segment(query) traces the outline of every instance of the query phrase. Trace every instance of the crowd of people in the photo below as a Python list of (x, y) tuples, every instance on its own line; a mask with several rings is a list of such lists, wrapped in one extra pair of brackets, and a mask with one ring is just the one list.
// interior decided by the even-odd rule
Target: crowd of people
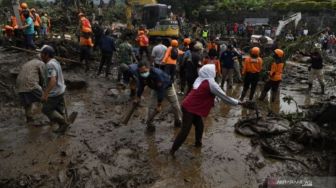
[[(106, 29), (100, 37), (94, 41), (93, 34), (93, 28), (83, 12), (78, 13), (80, 33), (79, 39), (80, 53), (80, 63), (85, 62), (85, 72), (90, 71), (91, 63), (90, 55), (94, 46), (99, 46), (101, 54), (101, 61), (98, 69), (97, 76), (101, 74), (105, 65), (105, 76), (108, 77), (111, 73), (111, 64), (118, 65), (117, 81), (130, 87), (130, 96), (134, 104), (140, 104), (146, 85), (152, 90), (151, 95), (147, 98), (148, 103), (147, 130), (152, 131), (156, 129), (151, 122), (152, 116), (161, 111), (163, 101), (167, 100), (171, 106), (175, 117), (174, 126), (180, 127), (180, 131), (175, 140), (170, 153), (174, 155), (185, 140), (193, 124), (195, 128), (195, 147), (202, 146), (203, 122), (202, 117), (206, 117), (215, 103), (215, 97), (219, 98), (227, 104), (247, 106), (246, 96), (249, 90), (248, 101), (254, 101), (256, 92), (262, 71), (267, 72), (268, 78), (261, 90), (261, 94), (258, 98), (263, 101), (271, 89), (271, 102), (275, 101), (281, 83), (285, 61), (285, 55), (282, 49), (276, 48), (272, 50), (273, 60), (270, 70), (264, 70), (260, 47), (252, 47), (248, 53), (244, 55), (236, 48), (235, 44), (227, 43), (225, 45), (219, 44), (215, 37), (211, 36), (207, 32), (203, 32), (197, 37), (186, 36), (183, 40), (171, 39), (166, 44), (167, 38), (158, 38), (154, 41), (150, 41), (146, 27), (140, 27), (135, 38), (130, 35), (122, 35), (120, 44), (116, 44), (115, 40), (111, 35), (111, 29)], [(64, 133), (69, 125), (73, 122), (78, 114), (72, 113), (68, 118), (64, 108), (64, 93), (66, 88), (60, 64), (55, 58), (55, 51), (53, 47), (46, 45), (40, 49), (40, 60), (33, 60), (26, 63), (22, 68), (17, 80), (18, 91), (26, 112), (27, 123), (32, 121), (31, 111), (32, 105), (36, 102), (43, 101), (43, 112), (51, 121), (59, 124), (58, 133)], [(322, 94), (324, 93), (323, 70), (323, 61), (318, 48), (314, 48), (312, 53), (304, 54), (311, 57), (312, 64), (309, 76), (309, 89), (312, 88), (313, 81), (316, 77), (321, 85)], [(27, 47), (35, 48), (32, 38), (38, 26), (34, 27), (33, 10), (27, 11), (22, 10), (26, 22), (22, 27), (25, 31)], [(239, 83), (243, 82), (243, 88), (239, 100), (228, 96), (224, 91), (231, 90), (235, 79)], [(182, 102), (179, 101), (178, 94), (183, 97)], [(42, 34), (45, 26), (40, 24)], [(139, 53), (134, 52), (135, 47), (139, 49)], [(113, 58), (113, 54), (117, 54), (118, 58)], [(178, 92), (174, 88), (178, 86)]]

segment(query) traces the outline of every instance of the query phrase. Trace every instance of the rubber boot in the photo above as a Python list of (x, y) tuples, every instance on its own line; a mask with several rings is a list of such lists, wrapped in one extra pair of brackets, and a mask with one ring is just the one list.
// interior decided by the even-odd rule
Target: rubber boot
[(247, 93), (247, 92), (248, 91), (243, 89), (240, 99), (240, 101), (243, 101)]
[(325, 93), (325, 85), (323, 84), (321, 84), (321, 94), (324, 95)]
[(265, 98), (267, 94), (265, 91), (263, 91), (260, 96), (259, 99), (260, 101), (264, 101)]
[(277, 94), (277, 92), (271, 92), (271, 101), (272, 103), (275, 102)]
[(312, 89), (313, 84), (311, 83), (309, 83), (308, 86), (308, 90), (311, 91)]
[(58, 123), (59, 124), (59, 128), (53, 131), (53, 132), (57, 133), (61, 133), (61, 134), (65, 132), (67, 129), (69, 125), (70, 124), (66, 122), (66, 121), (62, 115), (55, 111), (54, 111), (50, 114), (49, 118), (50, 120)]

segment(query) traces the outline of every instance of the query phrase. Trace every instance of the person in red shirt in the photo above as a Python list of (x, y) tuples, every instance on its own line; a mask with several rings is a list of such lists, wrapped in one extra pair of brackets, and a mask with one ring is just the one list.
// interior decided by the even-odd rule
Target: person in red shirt
[(144, 59), (143, 58), (143, 53), (146, 53), (147, 60), (151, 61), (150, 60), (150, 57), (148, 48), (149, 46), (149, 41), (148, 37), (144, 31), (139, 31), (139, 35), (137, 36), (136, 40), (139, 45), (139, 50), (140, 60)]
[(184, 142), (189, 134), (192, 124), (194, 124), (195, 128), (195, 136), (196, 140), (195, 143), (195, 147), (202, 147), (202, 139), (203, 131), (204, 127), (202, 117), (207, 117), (211, 109), (214, 105), (214, 100), (216, 95), (226, 103), (232, 105), (245, 105), (234, 98), (228, 97), (225, 93), (216, 82), (215, 79), (216, 73), (215, 69), (215, 65), (211, 64), (207, 64), (202, 67), (199, 71), (199, 76), (195, 81), (193, 85), (193, 89), (182, 102), (182, 110), (183, 114), (182, 121), (182, 126), (180, 131), (175, 139), (174, 143), (170, 151), (171, 156), (175, 154), (175, 153)]

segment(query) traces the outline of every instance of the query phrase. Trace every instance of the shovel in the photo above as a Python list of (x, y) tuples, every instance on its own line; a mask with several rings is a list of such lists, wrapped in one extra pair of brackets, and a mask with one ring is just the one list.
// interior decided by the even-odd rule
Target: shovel
[(128, 125), (127, 124), (131, 117), (134, 112), (138, 106), (138, 103), (133, 103), (132, 107), (131, 108), (127, 113), (122, 122), (124, 125)]

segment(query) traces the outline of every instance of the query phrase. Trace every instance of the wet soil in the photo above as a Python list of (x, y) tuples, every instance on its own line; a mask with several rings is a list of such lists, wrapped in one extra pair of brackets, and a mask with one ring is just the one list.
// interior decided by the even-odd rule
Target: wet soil
[[(128, 95), (127, 90), (114, 90), (111, 95), (110, 88), (116, 88), (115, 82), (101, 77), (95, 78), (93, 71), (87, 75), (80, 69), (65, 70), (65, 77), (75, 75), (86, 81), (86, 88), (67, 91), (66, 96), (68, 112), (76, 111), (79, 113), (75, 122), (64, 136), (55, 135), (52, 131), (57, 126), (44, 123), (47, 119), (41, 114), (37, 114), (37, 122), (43, 122), (38, 126), (27, 125), (24, 121), (24, 113), (18, 102), (17, 97), (11, 93), (15, 78), (8, 70), (15, 68), (29, 59), (29, 54), (14, 52), (8, 52), (0, 48), (0, 76), (4, 86), (0, 87), (1, 100), (0, 119), (0, 187), (175, 187), (257, 187), (262, 184), (267, 177), (327, 176), (329, 170), (325, 164), (327, 159), (320, 159), (324, 165), (307, 167), (295, 161), (264, 159), (262, 167), (258, 162), (260, 158), (260, 148), (255, 147), (248, 138), (237, 135), (234, 130), (234, 125), (240, 118), (252, 115), (254, 111), (228, 106), (218, 101), (211, 113), (205, 120), (205, 128), (202, 148), (193, 148), (194, 134), (192, 129), (186, 142), (176, 153), (176, 158), (169, 157), (168, 152), (179, 129), (173, 127), (173, 116), (168, 105), (164, 105), (164, 110), (153, 120), (156, 127), (155, 133), (149, 134), (145, 131), (146, 105), (147, 94), (143, 99), (142, 105), (135, 113), (127, 125), (120, 125), (120, 121), (131, 105), (126, 100)], [(296, 107), (294, 103), (288, 104), (284, 102), (282, 98), (287, 95), (292, 96), (299, 105), (309, 105), (320, 99), (321, 95), (313, 94), (319, 89), (315, 83), (314, 92), (309, 96), (304, 90), (306, 87), (304, 78), (297, 78), (300, 82), (295, 82), (292, 76), (288, 76), (282, 86), (279, 101), (273, 104), (264, 103), (260, 105), (269, 108), (275, 113), (286, 112), (296, 112)], [(298, 70), (304, 70), (305, 66), (289, 63), (285, 72), (292, 73)], [(241, 85), (236, 85), (232, 90), (227, 92), (230, 96), (238, 97), (242, 89)], [(326, 91), (330, 96), (334, 91), (332, 86)], [(304, 73), (298, 76), (295, 72), (296, 77), (306, 77)], [(321, 152), (316, 152), (316, 156), (323, 156)]]

